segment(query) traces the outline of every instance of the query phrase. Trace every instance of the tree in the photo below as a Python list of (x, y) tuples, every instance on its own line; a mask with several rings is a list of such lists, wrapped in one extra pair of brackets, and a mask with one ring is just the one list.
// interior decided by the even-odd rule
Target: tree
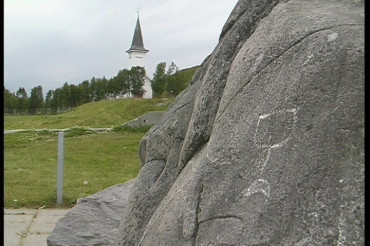
[(135, 66), (137, 67), (132, 67), (130, 71), (129, 76), (130, 93), (135, 97), (142, 97), (144, 92), (142, 88), (145, 82), (145, 78), (146, 74), (145, 70), (143, 67)]
[(61, 88), (57, 88), (54, 92), (53, 94), (52, 105), (52, 109), (56, 111), (57, 112), (59, 110), (63, 109), (63, 103), (62, 105), (63, 97), (63, 93)]
[(105, 77), (102, 79), (93, 77), (90, 81), (91, 90), (93, 95), (93, 101), (98, 101), (106, 98), (106, 90), (107, 82), (108, 82), (105, 78)]
[(115, 95), (122, 95), (129, 94), (130, 92), (130, 85), (129, 83), (130, 71), (126, 69), (122, 69), (124, 70), (120, 70), (117, 74), (113, 79), (113, 90)]
[(90, 84), (88, 80), (86, 80), (79, 84), (79, 86), (81, 89), (81, 104), (92, 102), (92, 94)]
[(27, 111), (29, 107), (29, 99), (26, 90), (22, 87), (20, 87), (16, 93), (17, 99), (17, 107), (18, 111), (23, 112), (27, 112)]
[(166, 83), (165, 79), (166, 75), (165, 72), (166, 64), (165, 62), (161, 62), (157, 65), (155, 73), (153, 74), (153, 78), (151, 84), (152, 89), (154, 98), (155, 97), (159, 97), (163, 94), (162, 93), (166, 91)]
[(115, 97), (117, 96), (117, 92), (115, 86), (114, 79), (112, 76), (112, 78), (108, 80), (106, 89), (106, 93), (107, 93), (109, 97)]
[(69, 106), (74, 108), (80, 105), (81, 99), (81, 88), (75, 85), (70, 85), (70, 91)]
[(67, 81), (63, 85), (63, 87), (61, 89), (60, 98), (61, 108), (64, 109), (68, 109), (70, 106), (70, 87)]
[(167, 90), (171, 97), (172, 96), (176, 96), (188, 86), (194, 74), (198, 67), (194, 67), (190, 68), (181, 70), (170, 76), (168, 76), (167, 86)]
[(162, 62), (157, 65), (156, 71), (153, 75), (152, 85), (153, 95), (155, 97), (160, 97), (175, 96), (179, 93), (186, 88), (191, 78), (190, 79), (180, 71), (173, 61), (168, 68), (167, 72), (165, 71), (166, 67), (166, 62)]
[(35, 87), (31, 90), (30, 101), (30, 110), (32, 114), (36, 113), (42, 108), (43, 100), (42, 86), (40, 85), (36, 87)]
[(17, 106), (17, 99), (16, 95), (8, 90), (4, 88), (4, 113), (13, 113)]
[(45, 100), (45, 104), (46, 108), (51, 108), (53, 110), (55, 108), (53, 104), (54, 91), (53, 90), (49, 90), (46, 95)]
[(178, 67), (174, 64), (176, 63), (172, 62), (171, 63), (167, 71), (166, 75), (169, 76), (174, 74), (178, 72)]

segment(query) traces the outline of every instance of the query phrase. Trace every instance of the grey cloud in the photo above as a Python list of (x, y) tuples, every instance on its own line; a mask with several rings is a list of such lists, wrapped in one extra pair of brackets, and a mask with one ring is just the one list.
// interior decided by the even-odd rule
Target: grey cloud
[(135, 26), (138, 6), (140, 10), (140, 19), (142, 26), (144, 44), (150, 51), (147, 55), (147, 70), (149, 77), (153, 74), (158, 63), (164, 61), (168, 63), (175, 62), (180, 69), (200, 64), (213, 49), (216, 44), (223, 25), (237, 1), (211, 0), (192, 0), (186, 1), (170, 0), (166, 1), (156, 0), (127, 1), (117, 0), (54, 0), (50, 2), (35, 0), (30, 5), (29, 0), (5, 0), (4, 37), (4, 83), (6, 88), (14, 92), (21, 86), (29, 90), (38, 85), (42, 85), (45, 93), (51, 89), (55, 89), (62, 86), (64, 82), (76, 84), (93, 77), (104, 77), (109, 78), (116, 75), (119, 69), (128, 67), (128, 58), (125, 52), (130, 47)]

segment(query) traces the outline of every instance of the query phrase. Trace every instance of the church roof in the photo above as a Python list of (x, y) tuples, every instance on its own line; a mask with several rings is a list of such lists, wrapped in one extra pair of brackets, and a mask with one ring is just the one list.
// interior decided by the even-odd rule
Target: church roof
[(134, 51), (146, 53), (150, 51), (144, 48), (144, 46), (143, 41), (140, 24), (139, 17), (137, 19), (134, 35), (132, 41), (131, 47), (130, 49), (126, 51), (128, 53)]

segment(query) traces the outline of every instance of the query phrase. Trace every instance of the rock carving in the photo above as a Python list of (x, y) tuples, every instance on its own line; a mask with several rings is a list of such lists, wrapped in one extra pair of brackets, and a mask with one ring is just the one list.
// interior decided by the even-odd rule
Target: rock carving
[[(151, 129), (143, 141), (140, 152), (143, 167), (133, 188), (117, 234), (117, 245), (334, 245), (364, 245), (363, 175), (364, 79), (364, 1), (338, 0), (293, 0), (289, 1), (267, 0), (240, 0), (224, 26), (218, 44), (211, 55), (207, 57), (192, 80), (191, 86), (184, 91), (156, 126)], [(352, 232), (349, 225), (355, 223)]]
[(269, 197), (270, 195), (270, 188), (269, 184), (266, 180), (262, 179), (257, 179), (259, 180), (254, 181), (246, 191), (243, 191), (243, 194), (248, 197), (255, 193), (260, 192), (262, 192), (265, 196)]
[[(364, 245), (364, 18), (364, 0), (239, 0), (224, 26), (218, 44), (210, 55), (206, 58), (193, 78), (189, 87), (181, 93), (155, 126), (151, 128), (140, 144), (141, 171), (132, 187), (124, 207), (120, 211), (121, 218), (114, 243), (121, 246), (181, 245), (186, 246), (220, 245), (260, 246), (264, 245), (327, 246)], [(99, 232), (96, 228), (89, 225), (90, 232)]]

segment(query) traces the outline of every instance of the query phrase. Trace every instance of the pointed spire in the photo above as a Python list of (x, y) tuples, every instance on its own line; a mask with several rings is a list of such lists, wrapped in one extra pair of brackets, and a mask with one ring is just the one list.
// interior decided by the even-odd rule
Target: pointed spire
[(134, 35), (132, 40), (132, 44), (130, 49), (126, 51), (128, 53), (133, 51), (146, 53), (150, 51), (144, 48), (143, 40), (142, 36), (140, 23), (139, 18), (139, 10), (138, 13), (136, 25)]

